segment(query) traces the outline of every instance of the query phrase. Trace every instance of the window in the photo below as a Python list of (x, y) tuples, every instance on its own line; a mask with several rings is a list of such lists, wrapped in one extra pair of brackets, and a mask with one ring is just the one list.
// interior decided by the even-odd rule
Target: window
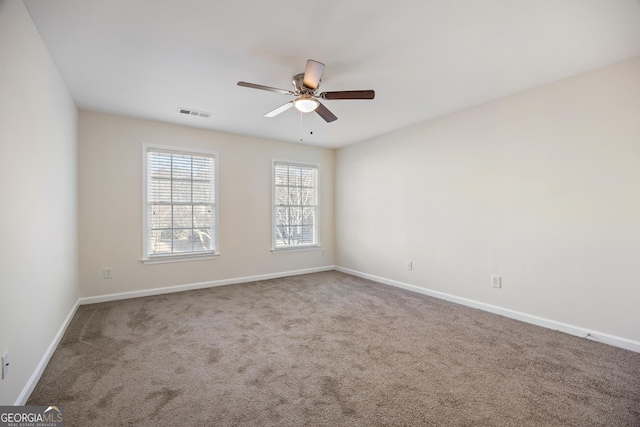
[(217, 236), (216, 223), (217, 214), (216, 193), (216, 153), (200, 152), (187, 152), (161, 147), (145, 146), (144, 153), (145, 164), (144, 225), (143, 262), (189, 259), (196, 257), (210, 256), (216, 253)]
[(318, 246), (318, 165), (300, 164), (278, 161), (274, 161), (273, 170), (273, 219), (273, 249), (298, 248), (308, 246)]

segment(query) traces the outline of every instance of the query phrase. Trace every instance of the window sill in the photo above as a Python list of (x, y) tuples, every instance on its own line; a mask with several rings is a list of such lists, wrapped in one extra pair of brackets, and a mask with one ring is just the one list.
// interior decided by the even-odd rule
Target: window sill
[(220, 253), (207, 253), (205, 254), (194, 254), (172, 255), (167, 255), (157, 256), (150, 258), (146, 258), (140, 260), (144, 264), (153, 264), (170, 263), (181, 262), (196, 261), (216, 259), (220, 257)]
[(280, 253), (301, 252), (318, 250), (322, 249), (322, 246), (318, 245), (312, 245), (308, 246), (299, 246), (279, 248), (272, 248), (271, 251), (273, 253)]

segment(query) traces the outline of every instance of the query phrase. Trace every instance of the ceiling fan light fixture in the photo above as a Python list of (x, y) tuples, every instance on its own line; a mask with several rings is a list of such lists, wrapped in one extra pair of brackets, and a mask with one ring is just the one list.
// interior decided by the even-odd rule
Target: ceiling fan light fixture
[(307, 95), (308, 96), (303, 96), (298, 98), (294, 101), (294, 105), (297, 110), (304, 113), (308, 113), (316, 110), (319, 106), (319, 102), (315, 99)]

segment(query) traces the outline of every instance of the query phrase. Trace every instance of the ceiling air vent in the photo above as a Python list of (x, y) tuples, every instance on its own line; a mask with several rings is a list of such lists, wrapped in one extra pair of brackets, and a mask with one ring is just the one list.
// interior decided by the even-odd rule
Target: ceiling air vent
[(211, 117), (211, 113), (196, 110), (184, 108), (179, 108), (178, 111), (181, 114), (206, 118), (210, 118)]

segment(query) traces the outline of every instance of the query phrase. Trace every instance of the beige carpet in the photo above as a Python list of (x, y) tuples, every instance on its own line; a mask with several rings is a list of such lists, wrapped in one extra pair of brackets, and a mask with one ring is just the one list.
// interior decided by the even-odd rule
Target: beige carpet
[(475, 426), (640, 426), (640, 358), (638, 354), (336, 272), (321, 273), (158, 296), (81, 306), (27, 404), (32, 405), (65, 405), (66, 426)]

